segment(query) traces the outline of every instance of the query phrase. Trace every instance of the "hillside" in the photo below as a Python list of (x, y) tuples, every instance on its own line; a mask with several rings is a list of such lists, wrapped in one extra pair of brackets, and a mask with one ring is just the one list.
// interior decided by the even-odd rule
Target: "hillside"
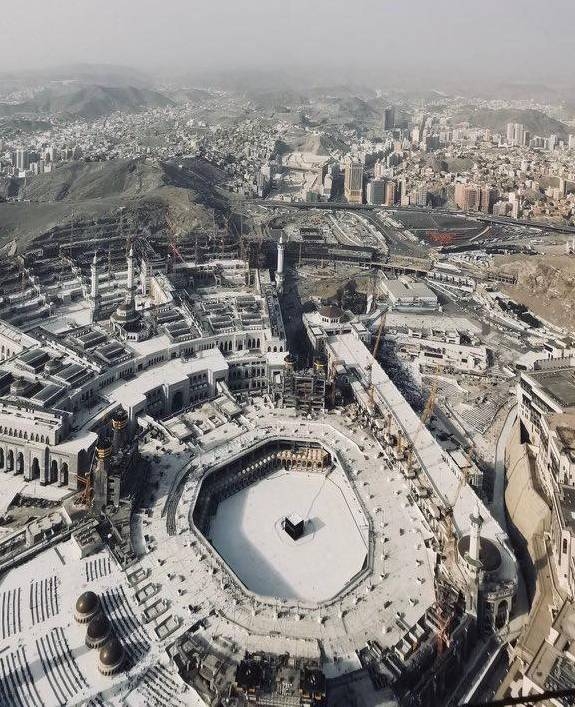
[(136, 112), (147, 108), (168, 106), (174, 104), (169, 98), (153, 90), (131, 86), (113, 86), (67, 84), (47, 87), (41, 90), (30, 100), (17, 104), (0, 103), (0, 116), (31, 115), (57, 115), (72, 118), (94, 119), (111, 113), (115, 111)]
[(75, 162), (64, 164), (52, 172), (29, 178), (22, 197), (33, 202), (52, 202), (65, 201), (70, 202), (121, 196), (128, 198), (140, 196), (162, 185), (163, 171), (159, 165), (138, 160), (118, 160), (106, 162), (95, 163)]
[(452, 123), (469, 122), (472, 126), (484, 128), (505, 134), (507, 123), (522, 123), (532, 136), (536, 135), (546, 137), (552, 134), (556, 134), (561, 138), (566, 138), (569, 132), (568, 126), (554, 119), (539, 111), (531, 109), (485, 109), (466, 106), (452, 116)]
[(454, 158), (446, 159), (444, 154), (427, 154), (422, 162), (432, 168), (436, 173), (443, 172), (464, 172), (470, 170), (473, 166), (473, 160), (466, 158)]
[(575, 333), (575, 257), (567, 257), (559, 255), (526, 256), (500, 256), (496, 258), (495, 270), (518, 276), (517, 285), (501, 287), (512, 298), (531, 309), (534, 313), (555, 324), (569, 329)]
[(21, 203), (0, 203), (0, 247), (13, 241), (19, 250), (25, 250), (37, 238), (54, 226), (72, 220), (89, 221), (119, 214), (121, 208), (131, 229), (165, 229), (168, 211), (172, 222), (184, 229), (206, 226), (212, 227), (214, 209), (218, 212), (227, 210), (227, 202), (216, 188), (222, 177), (220, 171), (202, 160), (192, 159), (176, 164), (139, 159), (110, 161), (101, 163), (72, 163), (64, 165), (52, 172), (27, 180), (26, 185), (16, 181), (0, 184), (0, 202), (3, 195), (19, 196)]
[(315, 133), (294, 129), (293, 131), (289, 131), (282, 141), (277, 143), (276, 148), (280, 153), (295, 152), (299, 152), (310, 153), (315, 155), (326, 156), (338, 151), (345, 151), (349, 148), (345, 143), (329, 135)]
[(306, 114), (314, 125), (328, 124), (340, 126), (345, 125), (362, 126), (368, 124), (381, 124), (382, 112), (376, 100), (367, 100), (358, 96), (345, 97), (329, 96), (318, 97), (306, 110)]

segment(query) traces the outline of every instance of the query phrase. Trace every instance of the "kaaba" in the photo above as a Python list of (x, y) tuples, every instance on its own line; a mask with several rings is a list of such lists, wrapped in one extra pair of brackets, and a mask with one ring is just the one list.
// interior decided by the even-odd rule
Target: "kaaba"
[(284, 521), (284, 530), (293, 540), (297, 540), (303, 536), (304, 530), (304, 521), (299, 515), (294, 513), (286, 517)]

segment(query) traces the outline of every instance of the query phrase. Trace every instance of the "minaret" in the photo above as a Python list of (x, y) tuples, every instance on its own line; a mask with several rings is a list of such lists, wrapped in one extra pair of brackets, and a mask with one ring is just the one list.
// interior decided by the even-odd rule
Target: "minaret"
[(105, 435), (100, 435), (96, 445), (96, 464), (93, 476), (93, 492), (92, 507), (97, 513), (108, 504), (108, 479), (112, 470), (111, 464), (113, 451), (111, 440)]
[(283, 231), (278, 242), (277, 251), (277, 259), (276, 280), (276, 284), (278, 291), (282, 292), (283, 288), (283, 283), (284, 275), (283, 277), (284, 263), (284, 248)]
[(483, 518), (481, 517), (478, 503), (476, 503), (473, 513), (470, 515), (471, 525), (469, 552), (469, 558), (473, 565), (479, 568), (481, 567), (480, 554), (480, 538), (481, 528), (483, 524)]
[(96, 300), (98, 296), (98, 287), (99, 281), (97, 261), (97, 254), (95, 251), (93, 258), (91, 266), (91, 289), (90, 296), (92, 300)]
[(128, 269), (127, 280), (127, 294), (130, 301), (134, 300), (134, 262), (133, 247), (130, 247), (130, 249), (127, 260)]
[(126, 412), (123, 408), (121, 408), (115, 412), (112, 418), (112, 429), (113, 431), (112, 444), (113, 454), (118, 452), (127, 444), (127, 436), (128, 416)]
[(90, 297), (91, 319), (93, 323), (97, 320), (100, 305), (99, 284), (99, 278), (97, 258), (97, 253), (94, 254), (91, 266), (90, 293)]
[(143, 297), (147, 296), (148, 290), (148, 263), (143, 257), (140, 264), (140, 292)]

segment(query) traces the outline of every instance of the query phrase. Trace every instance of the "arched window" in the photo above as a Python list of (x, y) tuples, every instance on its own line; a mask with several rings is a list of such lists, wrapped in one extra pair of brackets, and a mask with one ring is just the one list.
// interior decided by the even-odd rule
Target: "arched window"
[(495, 624), (497, 629), (501, 629), (505, 624), (507, 620), (508, 610), (508, 605), (507, 600), (502, 600), (498, 606), (495, 620)]
[(61, 466), (60, 473), (60, 479), (59, 481), (60, 485), (67, 485), (68, 483), (68, 465), (65, 461)]

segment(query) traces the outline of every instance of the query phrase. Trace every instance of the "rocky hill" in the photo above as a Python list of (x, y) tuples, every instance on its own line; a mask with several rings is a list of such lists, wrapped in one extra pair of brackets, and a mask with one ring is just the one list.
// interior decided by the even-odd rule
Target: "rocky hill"
[(338, 151), (347, 151), (348, 147), (344, 142), (327, 134), (321, 134), (294, 129), (287, 134), (282, 141), (277, 143), (276, 150), (281, 153), (294, 152), (310, 153), (315, 155), (326, 156)]
[(99, 199), (117, 196), (128, 198), (138, 197), (164, 184), (164, 169), (157, 163), (147, 162), (143, 160), (115, 160), (104, 162), (74, 162), (63, 164), (51, 172), (28, 178), (25, 186), (20, 180), (20, 197), (33, 202), (57, 202), (61, 201), (76, 202), (92, 199)]
[(168, 213), (172, 222), (184, 229), (213, 225), (213, 211), (224, 212), (228, 207), (226, 200), (217, 187), (222, 180), (221, 172), (201, 159), (191, 159), (176, 163), (162, 163), (144, 159), (111, 161), (99, 163), (68, 163), (47, 174), (39, 175), (24, 182), (12, 180), (0, 184), (0, 202), (3, 196), (19, 197), (20, 203), (0, 203), (0, 244), (11, 244), (22, 252), (52, 227), (72, 220), (79, 222), (103, 218), (119, 213), (121, 209), (131, 229), (165, 229)]
[(529, 109), (486, 109), (473, 106), (466, 106), (452, 116), (452, 122), (456, 124), (462, 122), (469, 122), (472, 126), (490, 129), (505, 134), (507, 123), (521, 123), (533, 135), (547, 137), (552, 134), (556, 134), (561, 138), (566, 138), (569, 132), (568, 126), (537, 110)]
[(575, 333), (575, 256), (568, 257), (562, 256), (542, 255), (538, 256), (502, 256), (496, 259), (496, 270), (517, 276), (517, 284), (513, 286), (502, 286), (505, 292), (519, 303), (524, 304), (536, 314), (556, 325), (564, 327)]

